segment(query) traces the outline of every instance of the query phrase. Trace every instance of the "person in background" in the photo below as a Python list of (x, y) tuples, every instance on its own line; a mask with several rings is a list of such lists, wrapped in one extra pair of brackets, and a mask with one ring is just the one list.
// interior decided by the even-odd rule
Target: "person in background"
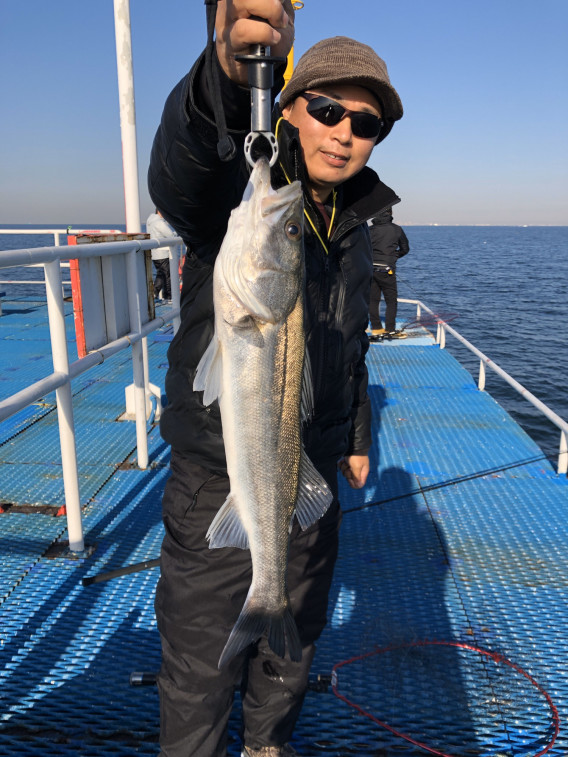
[[(159, 298), (160, 292), (164, 300), (171, 300), (171, 281), (169, 251), (169, 247), (160, 247), (151, 250), (152, 259), (156, 272), (156, 276), (154, 282), (154, 296)], [(146, 222), (146, 231), (152, 239), (162, 240), (176, 235), (176, 233), (168, 223), (156, 207), (155, 212), (149, 215)]]
[[(396, 331), (397, 299), (398, 293), (397, 289), (396, 266), (398, 260), (409, 252), (409, 242), (403, 229), (393, 222), (392, 208), (388, 207), (372, 219), (370, 230), (373, 251), (373, 277), (371, 285), (370, 313), (371, 333), (371, 340), (378, 338), (399, 339), (407, 338), (407, 334), (400, 330)], [(381, 293), (384, 298), (386, 307), (385, 318), (385, 328), (383, 328), (379, 312), (380, 308)]]
[[(302, 181), (306, 214), (303, 240), (306, 266), (305, 333), (313, 377), (314, 417), (302, 427), (305, 451), (335, 495), (326, 515), (303, 532), (294, 519), (288, 554), (288, 590), (302, 645), (301, 662), (275, 656), (263, 636), (219, 670), (218, 660), (247, 595), (252, 573), (250, 551), (233, 548), (209, 549), (205, 533), (230, 492), (218, 402), (204, 408), (202, 393), (193, 390), (196, 368), (214, 333), (213, 268), (226, 231), (231, 210), (240, 204), (248, 175), (242, 146), (250, 129), (251, 109), (246, 65), (235, 60), (236, 54), (249, 52), (251, 44), (270, 45), (273, 56), (287, 56), (293, 41), (293, 10), (291, 0), (221, 0), (217, 7), (214, 64), (219, 78), (220, 93), (212, 91), (204, 54), (169, 95), (152, 149), (148, 179), (151, 197), (189, 247), (183, 271), (180, 327), (169, 348), (166, 387), (168, 402), (161, 419), (161, 435), (171, 446), (170, 474), (161, 503), (165, 530), (155, 608), (162, 645), (162, 664), (159, 676), (161, 757), (223, 757), (227, 751), (228, 725), (236, 686), (241, 689), (243, 757), (277, 757), (297, 754), (290, 742), (302, 707), (316, 641), (325, 627), (329, 593), (337, 553), (341, 513), (338, 498), (338, 468), (352, 488), (362, 488), (368, 475), (371, 437), (371, 404), (367, 392), (368, 376), (365, 361), (372, 259), (368, 220), (400, 200), (366, 164), (376, 146), (402, 116), (402, 104), (388, 77), (386, 65), (370, 47), (343, 36), (318, 42), (302, 56), (273, 113), (273, 128), (279, 143), (279, 158), (271, 170), (274, 188), (295, 180)], [(214, 110), (220, 99), (237, 152), (225, 163), (218, 157)], [(283, 85), (284, 64), (276, 67), (273, 100)]]

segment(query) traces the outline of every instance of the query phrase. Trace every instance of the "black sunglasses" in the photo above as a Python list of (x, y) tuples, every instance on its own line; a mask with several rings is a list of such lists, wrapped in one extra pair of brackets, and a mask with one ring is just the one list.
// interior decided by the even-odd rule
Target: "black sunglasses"
[(309, 102), (305, 109), (311, 116), (319, 122), (327, 126), (336, 126), (345, 116), (349, 116), (351, 121), (351, 128), (354, 136), (369, 139), (377, 139), (384, 124), (383, 120), (375, 115), (370, 113), (356, 112), (349, 110), (336, 101), (327, 97), (307, 92), (300, 95)]

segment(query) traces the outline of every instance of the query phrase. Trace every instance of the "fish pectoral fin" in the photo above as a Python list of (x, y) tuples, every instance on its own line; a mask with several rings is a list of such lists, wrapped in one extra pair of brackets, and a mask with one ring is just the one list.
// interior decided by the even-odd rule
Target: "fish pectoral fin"
[(218, 665), (219, 669), (223, 668), (231, 659), (257, 640), (267, 632), (268, 643), (273, 652), (281, 658), (285, 656), (287, 643), (290, 659), (296, 663), (302, 660), (302, 646), (295, 620), (292, 615), (288, 599), (286, 607), (279, 614), (270, 613), (260, 607), (255, 607), (256, 603), (251, 599), (250, 592), (220, 657)]
[(234, 499), (231, 492), (213, 520), (207, 532), (206, 537), (209, 543), (209, 548), (232, 547), (243, 549), (249, 549), (249, 543), (248, 536), (239, 516)]
[(222, 358), (219, 339), (215, 333), (211, 341), (201, 359), (197, 367), (193, 385), (194, 391), (204, 391), (203, 404), (206, 406), (210, 405), (214, 400), (220, 398), (222, 387)]
[(326, 481), (316, 469), (302, 448), (300, 466), (298, 492), (295, 514), (300, 526), (303, 531), (323, 516), (328, 509), (333, 499), (332, 493)]

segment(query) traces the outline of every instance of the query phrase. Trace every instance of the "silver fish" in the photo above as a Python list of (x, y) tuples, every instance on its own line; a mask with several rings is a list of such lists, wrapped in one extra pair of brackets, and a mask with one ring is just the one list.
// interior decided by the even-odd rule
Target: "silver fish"
[(204, 405), (219, 399), (230, 488), (230, 494), (206, 533), (210, 548), (230, 547), (250, 548), (253, 572), (251, 585), (243, 607), (220, 658), (219, 668), (266, 632), (271, 649), (284, 658), (287, 643), (290, 659), (300, 661), (302, 653), (300, 638), (290, 608), (286, 577), (289, 536), (294, 514), (303, 530), (325, 514), (333, 498), (329, 487), (308, 458), (301, 444), (301, 423), (311, 412), (311, 379), (307, 357), (303, 321), (303, 196), (299, 181), (277, 190), (272, 189), (268, 162), (261, 158), (255, 165), (240, 205), (232, 212), (225, 237), (215, 264), (213, 282), (215, 317), (215, 334), (197, 369), (193, 389), (204, 392)]

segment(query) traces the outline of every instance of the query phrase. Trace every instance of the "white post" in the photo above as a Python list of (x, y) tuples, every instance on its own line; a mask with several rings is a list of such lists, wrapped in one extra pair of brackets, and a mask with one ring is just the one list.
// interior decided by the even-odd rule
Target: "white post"
[(144, 374), (144, 388), (149, 387), (150, 380), (149, 377), (149, 366), (148, 345), (147, 338), (143, 338), (141, 341), (142, 345), (143, 366)]
[[(146, 425), (146, 389), (145, 385), (144, 352), (143, 340), (139, 340), (132, 345), (133, 377), (136, 421), (137, 454), (138, 466), (142, 469), (148, 468), (148, 449)], [(136, 258), (137, 252), (133, 250), (127, 254), (127, 271), (130, 330), (140, 333), (142, 328), (141, 313), (141, 294), (138, 289)]]
[(114, 0), (115, 30), (121, 131), (126, 221), (126, 229), (128, 233), (141, 233), (137, 158), (136, 125), (132, 52), (129, 0)]
[[(56, 395), (66, 510), (70, 551), (83, 552), (84, 543), (81, 514), (74, 426), (71, 386), (69, 380), (56, 390)], [(44, 263), (47, 301), (54, 371), (69, 375), (69, 367), (64, 317), (64, 309), (62, 293), (62, 281), (59, 260)]]
[[(173, 245), (169, 247), (169, 259), (171, 286), (172, 308), (180, 309), (180, 297), (179, 274), (180, 253), (181, 249), (180, 245)], [(181, 323), (181, 319), (179, 315), (173, 318), (173, 327), (174, 333), (177, 333)]]
[(483, 391), (485, 389), (486, 377), (485, 364), (483, 360), (480, 361), (479, 377), (478, 384), (478, 388)]
[(559, 452), (558, 463), (558, 475), (564, 474), (565, 476), (568, 472), (568, 436), (565, 431), (561, 430), (561, 435)]
[[(136, 123), (130, 13), (129, 0), (114, 0), (115, 31), (121, 131), (126, 224), (126, 231), (133, 234), (141, 232), (137, 154)], [(132, 347), (133, 369), (133, 379), (136, 413), (136, 427), (139, 467), (145, 469), (148, 464), (145, 412), (146, 396), (149, 391), (147, 340), (143, 338), (142, 343), (138, 342)], [(129, 262), (129, 300), (131, 329), (139, 331), (141, 327), (139, 295), (134, 296), (133, 292), (136, 287), (135, 263)], [(144, 420), (144, 437), (142, 440), (142, 416)], [(137, 253), (130, 253), (130, 259)], [(141, 417), (141, 407), (145, 408)]]

